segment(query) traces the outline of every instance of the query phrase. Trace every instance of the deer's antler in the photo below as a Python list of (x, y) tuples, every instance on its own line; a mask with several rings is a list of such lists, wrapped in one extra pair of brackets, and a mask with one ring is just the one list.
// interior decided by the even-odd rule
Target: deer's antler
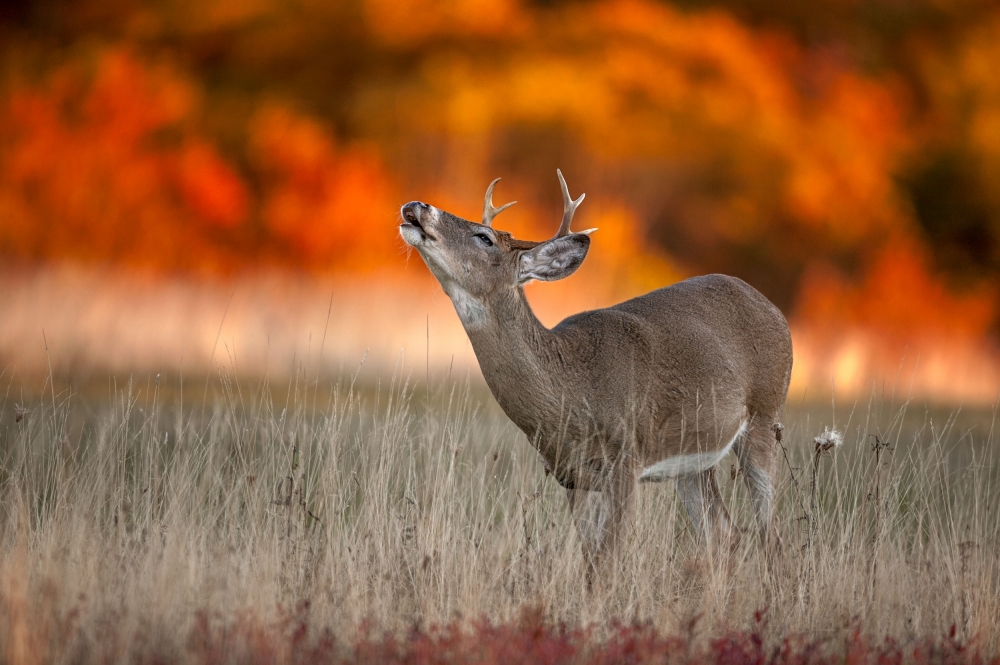
[(510, 202), (498, 208), (493, 207), (492, 196), (495, 185), (499, 182), (500, 178), (497, 178), (491, 182), (486, 191), (483, 208), (482, 223), (484, 226), (491, 227), (493, 219), (501, 212), (516, 203), (516, 201)]
[[(562, 237), (571, 234), (570, 225), (576, 209), (584, 199), (586, 195), (582, 194), (578, 199), (574, 200), (570, 196), (567, 184), (561, 172), (558, 168), (557, 173), (561, 187), (564, 205), (564, 214), (558, 231), (554, 238)], [(579, 233), (589, 234), (597, 229), (588, 229)]]

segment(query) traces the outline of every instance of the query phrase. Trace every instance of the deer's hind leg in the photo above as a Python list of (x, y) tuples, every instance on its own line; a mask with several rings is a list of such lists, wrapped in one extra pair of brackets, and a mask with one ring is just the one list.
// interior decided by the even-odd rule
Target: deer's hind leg
[(772, 418), (753, 417), (749, 430), (741, 441), (737, 442), (735, 449), (752, 504), (762, 546), (768, 555), (776, 554), (780, 549), (780, 539), (776, 527), (774, 517), (777, 484), (780, 468), (780, 412)]
[(732, 522), (722, 497), (713, 467), (699, 473), (678, 477), (676, 481), (678, 495), (699, 537), (707, 547), (712, 556), (727, 556), (738, 545), (740, 538), (739, 530)]

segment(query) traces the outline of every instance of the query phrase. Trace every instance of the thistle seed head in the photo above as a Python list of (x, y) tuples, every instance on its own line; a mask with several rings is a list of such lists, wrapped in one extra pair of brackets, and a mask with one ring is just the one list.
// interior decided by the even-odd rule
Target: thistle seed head
[(814, 438), (814, 443), (816, 447), (816, 452), (821, 453), (833, 450), (842, 445), (843, 441), (843, 436), (841, 432), (828, 427), (818, 436)]

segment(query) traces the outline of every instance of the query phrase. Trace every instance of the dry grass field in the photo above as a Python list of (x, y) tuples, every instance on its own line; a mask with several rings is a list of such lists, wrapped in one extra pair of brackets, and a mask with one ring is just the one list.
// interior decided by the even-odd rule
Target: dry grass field
[[(1000, 480), (993, 412), (936, 411), (880, 393), (863, 403), (788, 407), (779, 510), (784, 556), (769, 574), (751, 537), (725, 566), (704, 558), (670, 483), (642, 486), (637, 524), (610, 575), (592, 594), (583, 587), (583, 563), (564, 497), (525, 439), (480, 389), (463, 380), (411, 381), (395, 376), (361, 384), (350, 377), (302, 377), (280, 386), (237, 378), (225, 370), (210, 380), (145, 380), (76, 393), (50, 385), (25, 394), (8, 378), (0, 396), (0, 642), (3, 662), (458, 662), (617, 662), (649, 659), (666, 662), (974, 662), (1000, 654)], [(733, 458), (720, 465), (724, 493), (737, 522), (747, 529), (752, 520)], [(844, 446), (817, 457), (813, 438), (829, 425), (844, 431)]]

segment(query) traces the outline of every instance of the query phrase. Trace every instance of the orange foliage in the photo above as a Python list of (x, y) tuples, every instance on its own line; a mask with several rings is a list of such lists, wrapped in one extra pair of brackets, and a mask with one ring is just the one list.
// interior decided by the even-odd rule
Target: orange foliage
[(180, 151), (177, 167), (178, 183), (185, 202), (189, 208), (206, 221), (224, 228), (233, 228), (245, 222), (248, 216), (249, 196), (244, 183), (218, 155), (212, 147), (204, 142), (192, 140), (185, 144)]
[(802, 284), (793, 332), (796, 360), (792, 375), (793, 392), (833, 383), (837, 394), (859, 396), (867, 390), (890, 390), (906, 397), (925, 397), (971, 403), (994, 403), (1000, 383), (996, 348), (988, 342), (989, 329), (997, 317), (997, 289), (988, 283), (958, 295), (928, 268), (928, 253), (913, 239), (901, 238), (888, 243), (875, 253), (860, 280), (851, 282), (829, 265), (817, 262), (807, 271)]
[(929, 271), (927, 252), (913, 240), (902, 238), (889, 243), (875, 254), (861, 281), (857, 283), (848, 282), (829, 266), (815, 265), (804, 276), (798, 310), (800, 322), (805, 326), (837, 336), (846, 328), (867, 328), (885, 339), (904, 341), (923, 337), (935, 340), (974, 341), (983, 338), (997, 315), (996, 288), (982, 286), (970, 293), (956, 294)]
[[(588, 161), (607, 166), (647, 161), (670, 164), (690, 178), (705, 180), (685, 194), (683, 209), (676, 211), (686, 224), (708, 228), (714, 234), (742, 243), (771, 230), (784, 218), (841, 249), (883, 237), (892, 229), (905, 229), (912, 223), (898, 196), (894, 173), (907, 145), (900, 104), (891, 85), (862, 77), (822, 55), (806, 56), (789, 43), (758, 35), (723, 13), (685, 14), (648, 0), (613, 0), (593, 6), (521, 16), (532, 23), (527, 35), (487, 62), (460, 56), (427, 60), (420, 83), (402, 99), (415, 130), (439, 132), (442, 141), (466, 147), (447, 177), (460, 181), (471, 168), (486, 183), (492, 174), (488, 164), (496, 148), (468, 149), (499, 139), (509, 127), (564, 125), (578, 139)], [(721, 169), (725, 174), (725, 188), (714, 184)], [(799, 80), (809, 79), (805, 93)]]
[[(156, 139), (169, 140), (165, 132), (174, 131), (187, 138), (182, 122), (190, 116), (196, 97), (193, 87), (168, 68), (143, 66), (125, 51), (102, 54), (89, 77), (70, 64), (53, 74), (44, 87), (15, 86), (0, 108), (0, 144), (3, 156), (0, 167), (0, 236), (5, 253), (24, 258), (70, 257), (88, 260), (110, 260), (151, 266), (196, 268), (205, 262), (217, 262), (222, 257), (200, 230), (204, 220), (198, 213), (208, 199), (178, 194), (215, 189), (215, 181), (192, 186), (193, 176), (215, 178), (233, 190), (233, 177), (210, 148), (202, 145), (200, 161), (214, 167), (196, 175), (184, 150), (171, 145), (155, 146)], [(197, 202), (193, 210), (186, 202)], [(236, 197), (246, 198), (241, 189)]]
[(485, 36), (500, 37), (509, 36), (511, 32), (523, 28), (526, 22), (518, 0), (364, 0), (365, 11), (369, 19), (369, 25), (385, 42), (406, 45), (431, 37), (465, 35), (481, 37)]
[[(53, 258), (119, 262), (146, 268), (204, 271), (229, 270), (256, 260), (289, 261), (300, 267), (357, 268), (364, 257), (387, 249), (386, 233), (375, 226), (392, 217), (384, 203), (389, 198), (386, 178), (376, 156), (356, 149), (335, 150), (332, 138), (320, 125), (286, 111), (264, 110), (255, 117), (249, 129), (254, 174), (241, 173), (197, 128), (199, 91), (170, 67), (146, 64), (124, 49), (101, 53), (91, 73), (69, 64), (52, 74), (43, 86), (17, 84), (0, 101), (0, 246), (7, 257), (34, 260)], [(288, 244), (261, 243), (252, 226), (259, 209), (265, 236)], [(247, 176), (255, 176), (261, 190), (259, 202), (251, 194)]]
[(959, 43), (948, 53), (921, 53), (921, 64), (925, 70), (930, 94), (935, 103), (935, 121), (926, 128), (935, 142), (944, 142), (952, 134), (957, 134), (957, 140), (971, 155), (984, 186), (984, 193), (1000, 207), (1000, 79), (997, 75), (997, 66), (1000, 61), (1000, 11), (996, 11), (990, 19), (975, 27), (965, 41)]
[(269, 107), (261, 110), (251, 122), (250, 143), (253, 160), (263, 179), (263, 199), (261, 212), (265, 225), (276, 236), (290, 243), (298, 255), (311, 264), (322, 265), (335, 258), (341, 268), (356, 268), (385, 261), (386, 257), (396, 255), (391, 251), (393, 208), (385, 203), (389, 198), (385, 181), (375, 154), (358, 149), (338, 150), (322, 127), (313, 121), (299, 117), (282, 108)]
[[(871, 74), (834, 49), (808, 49), (789, 36), (750, 27), (724, 11), (683, 11), (656, 0), (604, 0), (592, 3), (528, 3), (521, 0), (358, 0), (354, 3), (307, 3), (293, 10), (273, 1), (190, 3), (167, 2), (131, 15), (116, 47), (100, 51), (92, 62), (75, 54), (40, 83), (17, 80), (0, 89), (0, 254), (25, 261), (61, 258), (209, 272), (273, 262), (316, 270), (349, 271), (403, 265), (395, 232), (396, 181), (420, 199), (473, 218), (486, 182), (502, 174), (504, 193), (523, 200), (504, 227), (530, 238), (546, 237), (555, 225), (555, 181), (540, 189), (535, 179), (561, 165), (574, 188), (590, 193), (579, 224), (600, 227), (590, 259), (574, 282), (547, 287), (552, 312), (603, 304), (675, 280), (685, 271), (735, 271), (789, 307), (800, 330), (822, 331), (830, 320), (890, 341), (888, 356), (915, 338), (983, 340), (996, 330), (1000, 216), (1000, 89), (992, 65), (1000, 55), (1000, 13), (968, 29), (946, 49), (911, 46), (926, 86), (925, 115), (899, 74)], [(988, 220), (975, 219), (969, 234), (948, 234), (925, 220), (903, 182), (927, 147), (952, 155), (977, 178)], [(935, 256), (924, 237), (954, 238), (957, 245), (981, 242), (986, 285), (963, 296), (935, 271)], [(127, 44), (161, 35), (192, 51), (189, 71), (138, 56)], [(231, 95), (239, 112), (208, 122), (214, 94)], [(236, 93), (217, 81), (243, 71), (259, 87)], [(278, 82), (285, 104), (263, 103)], [(295, 108), (323, 109), (328, 118), (296, 112)], [(225, 122), (226, 151), (214, 135)], [(92, 10), (110, 11), (101, 0), (87, 0)], [(350, 139), (330, 129), (334, 120)]]

